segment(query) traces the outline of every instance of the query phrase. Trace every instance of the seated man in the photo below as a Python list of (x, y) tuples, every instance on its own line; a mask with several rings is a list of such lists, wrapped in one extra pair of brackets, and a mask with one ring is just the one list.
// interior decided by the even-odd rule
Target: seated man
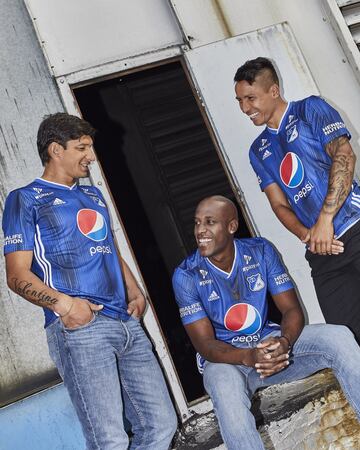
[[(200, 370), (203, 374), (205, 388), (212, 400), (224, 442), (229, 450), (256, 450), (265, 448), (256, 429), (255, 419), (250, 411), (252, 394), (260, 387), (301, 379), (325, 368), (331, 368), (341, 385), (348, 400), (360, 419), (360, 393), (358, 389), (360, 378), (360, 349), (351, 332), (345, 326), (322, 324), (304, 326), (304, 317), (292, 283), (276, 251), (268, 241), (262, 238), (234, 240), (234, 234), (238, 226), (237, 212), (234, 203), (220, 195), (201, 200), (196, 210), (194, 231), (199, 249), (183, 261), (174, 273), (173, 284), (183, 324), (195, 348), (200, 355), (198, 361)], [(281, 326), (267, 320), (267, 295), (268, 291), (282, 315)]]

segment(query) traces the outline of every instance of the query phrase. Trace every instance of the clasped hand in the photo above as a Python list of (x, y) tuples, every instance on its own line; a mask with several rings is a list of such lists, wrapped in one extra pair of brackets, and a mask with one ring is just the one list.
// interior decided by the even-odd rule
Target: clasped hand
[(259, 343), (255, 349), (254, 347), (254, 362), (253, 366), (260, 375), (260, 378), (264, 378), (272, 375), (286, 368), (289, 364), (289, 350), (287, 341), (278, 337), (271, 337)]
[(324, 217), (320, 215), (315, 225), (308, 230), (305, 236), (301, 239), (303, 243), (307, 244), (310, 251), (315, 254), (326, 255), (336, 255), (340, 254), (344, 252), (344, 243), (334, 238), (334, 228), (332, 223), (329, 219)]

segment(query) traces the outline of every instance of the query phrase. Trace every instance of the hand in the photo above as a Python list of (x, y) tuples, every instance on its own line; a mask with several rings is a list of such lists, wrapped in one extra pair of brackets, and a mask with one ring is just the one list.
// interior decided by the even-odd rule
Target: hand
[(289, 352), (288, 341), (280, 337), (271, 337), (266, 339), (257, 345), (256, 349), (257, 353), (257, 360), (254, 365), (260, 375), (260, 378), (264, 378), (272, 375), (286, 368), (289, 364)]
[[(306, 244), (307, 244), (310, 251), (315, 254), (319, 254), (326, 255), (324, 254), (333, 255), (338, 255), (344, 252), (344, 244), (343, 242), (338, 240), (333, 237), (332, 240), (331, 244), (330, 251), (325, 253), (320, 253), (316, 251), (317, 250), (313, 251), (311, 249), (311, 239), (313, 236), (312, 231), (316, 225), (316, 223), (311, 229), (307, 230), (307, 232), (304, 237), (301, 238), (301, 241)], [(332, 234), (333, 236), (333, 231)], [(316, 244), (315, 247), (316, 248)]]
[(100, 311), (103, 307), (103, 305), (96, 305), (85, 299), (75, 297), (71, 299), (73, 303), (69, 307), (68, 312), (60, 316), (63, 323), (65, 327), (71, 329), (75, 329), (88, 323), (92, 320), (95, 311)]
[(139, 295), (138, 297), (133, 300), (129, 301), (128, 305), (127, 312), (130, 316), (140, 319), (144, 313), (146, 306), (146, 301), (144, 297), (145, 296)]

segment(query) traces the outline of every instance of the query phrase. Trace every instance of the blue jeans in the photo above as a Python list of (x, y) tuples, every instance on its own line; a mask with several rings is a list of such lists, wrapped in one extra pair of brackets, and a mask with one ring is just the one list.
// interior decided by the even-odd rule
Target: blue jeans
[(50, 355), (57, 367), (67, 389), (80, 421), (86, 441), (88, 450), (126, 450), (129, 446), (129, 439), (123, 425), (123, 412), (132, 425), (133, 436), (130, 448), (140, 450), (167, 450), (177, 427), (177, 419), (161, 370), (152, 350), (152, 346), (137, 319), (131, 318), (126, 322), (110, 318), (96, 313), (90, 323), (73, 330), (66, 329), (59, 318), (46, 329)]
[(324, 368), (331, 368), (340, 384), (347, 399), (360, 420), (360, 348), (348, 328), (338, 325), (318, 324), (305, 326), (293, 348), (290, 365), (285, 369), (265, 379), (261, 379), (255, 369), (241, 365), (235, 365), (206, 362), (203, 376), (205, 388), (212, 400), (224, 442), (229, 450), (263, 450), (264, 446), (257, 431), (254, 417), (250, 411), (252, 394), (259, 388), (271, 385), (298, 380), (306, 377)]

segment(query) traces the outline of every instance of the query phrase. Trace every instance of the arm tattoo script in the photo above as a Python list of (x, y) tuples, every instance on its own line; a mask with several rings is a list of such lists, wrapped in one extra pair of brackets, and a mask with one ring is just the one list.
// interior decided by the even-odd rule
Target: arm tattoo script
[(353, 178), (355, 163), (355, 157), (347, 137), (343, 136), (335, 139), (326, 146), (326, 151), (332, 159), (332, 163), (329, 176), (328, 191), (325, 200), (324, 199), (323, 211), (328, 214), (335, 215), (342, 205), (350, 191)]
[(24, 280), (20, 280), (16, 278), (13, 278), (14, 291), (21, 296), (32, 302), (41, 306), (47, 306), (56, 304), (58, 301), (58, 299), (48, 294), (45, 289), (39, 291), (33, 288), (31, 283)]

